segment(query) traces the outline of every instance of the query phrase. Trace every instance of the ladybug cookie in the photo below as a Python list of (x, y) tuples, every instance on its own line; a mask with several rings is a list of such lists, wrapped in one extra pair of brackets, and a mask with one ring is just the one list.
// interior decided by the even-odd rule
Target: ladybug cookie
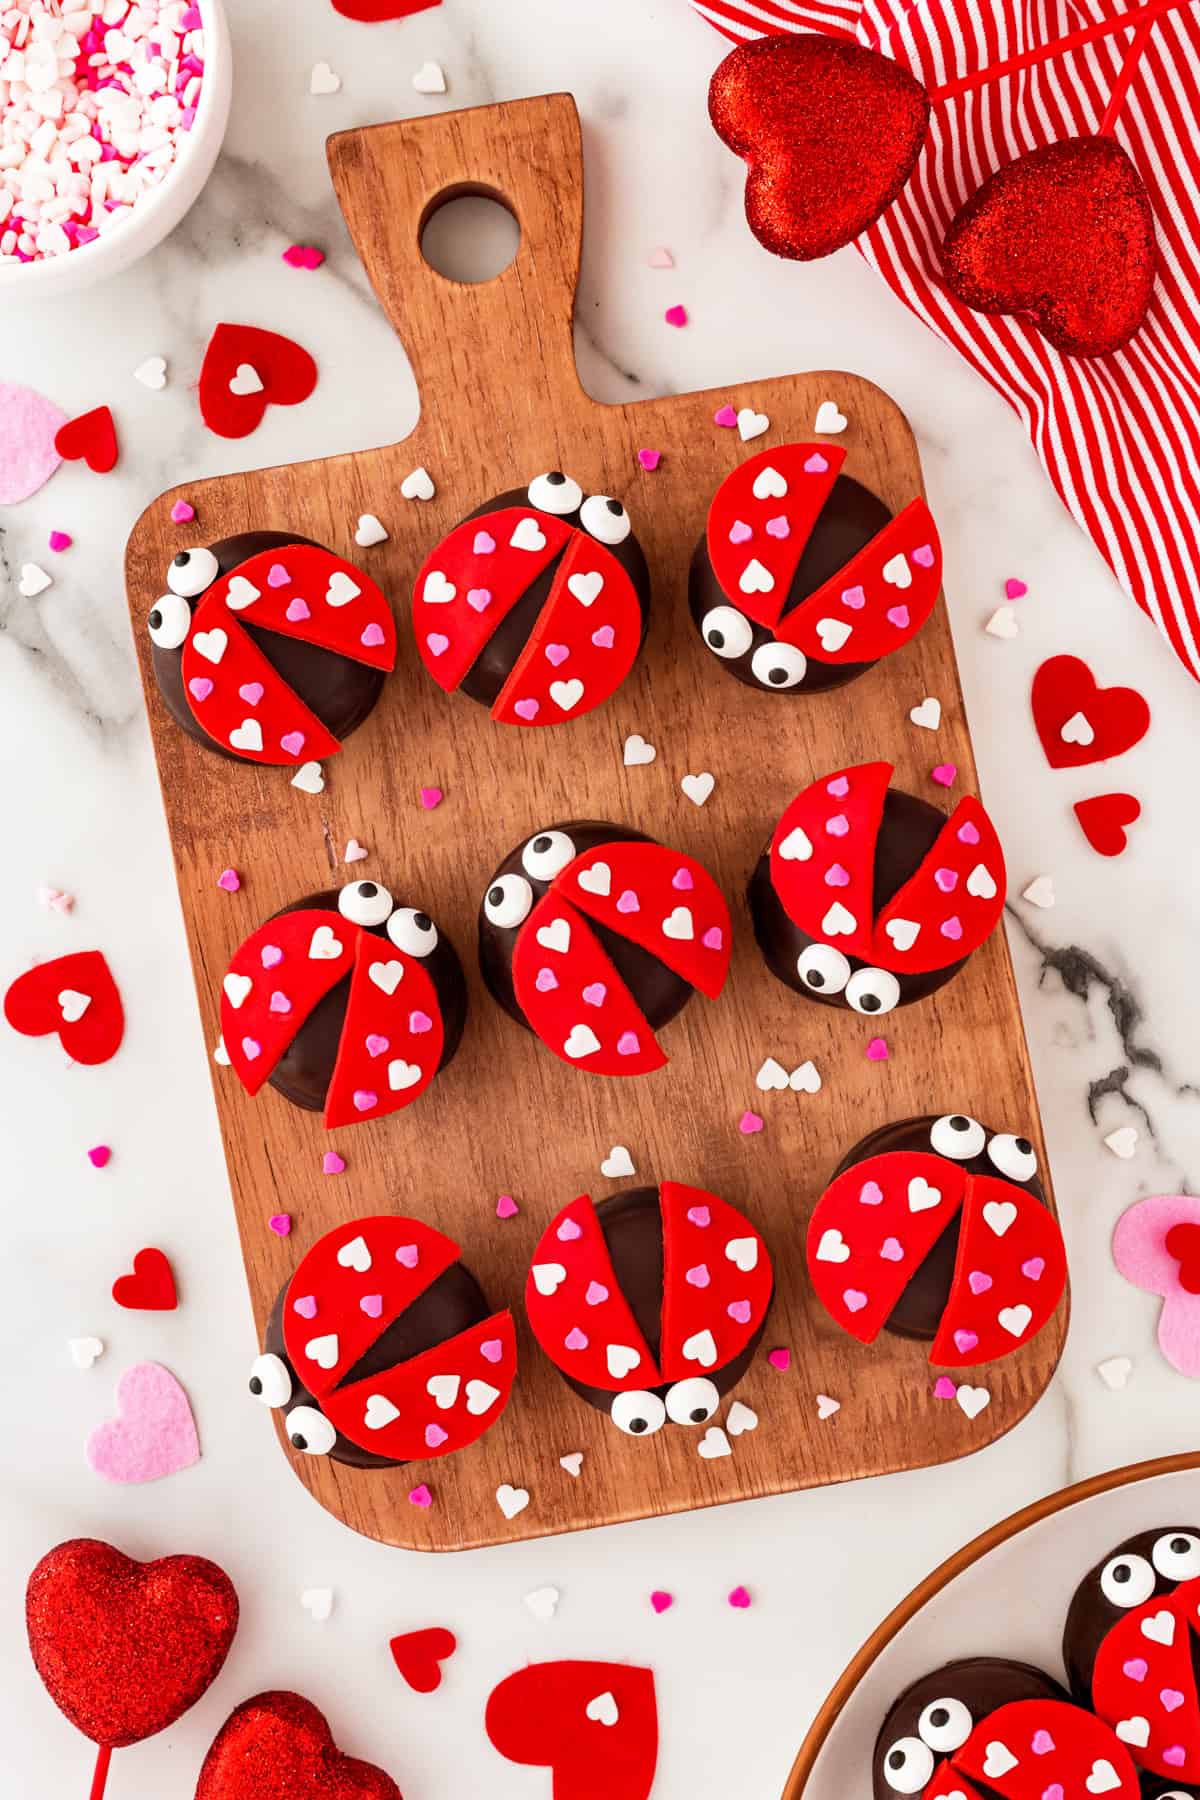
[[(1139, 1800), (1137, 1772), (1126, 1748), (1104, 1722), (1062, 1697), (1047, 1677), (1023, 1665), (989, 1663), (1000, 1688), (1040, 1687), (1048, 1691), (1006, 1701), (977, 1715), (971, 1701), (953, 1693), (933, 1694), (917, 1716), (915, 1734), (893, 1738), (887, 1723), (875, 1749), (875, 1800), (890, 1800), (893, 1795), (923, 1796), (923, 1800), (1089, 1800)], [(952, 1689), (962, 1680), (960, 1663), (927, 1678), (898, 1701), (890, 1716), (911, 1712), (925, 1685)]]
[(567, 1063), (595, 1074), (633, 1076), (659, 1069), (668, 1061), (654, 1034), (676, 1016), (697, 989), (714, 1000), (722, 991), (730, 960), (731, 923), (727, 903), (713, 879), (697, 861), (630, 829), (594, 821), (573, 821), (539, 832), (515, 848), (494, 873), (483, 898), (479, 924), (479, 952), (484, 981), (499, 1004)]
[(976, 1726), (1002, 1706), (1019, 1701), (1040, 1700), (1067, 1701), (1068, 1696), (1058, 1683), (1032, 1665), (1000, 1658), (976, 1657), (953, 1662), (914, 1681), (893, 1703), (878, 1734), (873, 1754), (872, 1781), (874, 1800), (883, 1800), (927, 1794), (941, 1770), (952, 1780), (953, 1769), (949, 1759), (966, 1744)]
[(280, 1296), (268, 1322), (264, 1353), (253, 1363), (250, 1393), (266, 1407), (284, 1412), (284, 1430), (294, 1450), (361, 1468), (376, 1468), (449, 1455), (473, 1443), (496, 1422), (507, 1403), (516, 1373), (516, 1347), (511, 1313), (491, 1313), (477, 1280), (461, 1263), (459, 1247), (441, 1233), (415, 1219), (391, 1215), (355, 1220), (328, 1233), (308, 1252)]
[(462, 1036), (467, 1006), (464, 976), (454, 947), (424, 911), (396, 904), (388, 890), (374, 881), (357, 881), (339, 890), (312, 895), (273, 917), (242, 943), (223, 979), (221, 1005), (222, 1036), (229, 1062), (249, 1095), (256, 1095), (265, 1081), (299, 1107), (323, 1113), (328, 1128), (386, 1116), (414, 1102), (453, 1057)]
[(760, 1340), (773, 1296), (773, 1271), (765, 1243), (745, 1215), (705, 1190), (666, 1180), (661, 1185), (622, 1192), (596, 1206), (586, 1194), (569, 1204), (547, 1228), (536, 1250), (526, 1285), (526, 1309), (535, 1337), (573, 1389), (629, 1435), (652, 1435), (668, 1420), (684, 1426), (705, 1424), (715, 1414), (720, 1400), (743, 1376)]
[(875, 761), (825, 776), (803, 791), (785, 811), (750, 880), (748, 896), (757, 942), (772, 973), (798, 994), (873, 1017), (931, 995), (953, 977), (999, 923), (1005, 901), (1006, 869), (996, 829), (978, 799), (965, 797), (948, 818), (924, 800), (889, 786), (893, 765)]
[(1200, 1658), (1200, 1526), (1174, 1526), (1145, 1531), (1124, 1541), (1085, 1576), (1072, 1598), (1064, 1631), (1063, 1652), (1071, 1688), (1077, 1698), (1110, 1724), (1149, 1779), (1146, 1790), (1156, 1795), (1200, 1788), (1200, 1709), (1196, 1671)]
[(834, 1321), (862, 1343), (872, 1343), (882, 1330), (930, 1343), (929, 1361), (941, 1367), (965, 1367), (997, 1360), (1029, 1342), (1053, 1315), (1066, 1285), (1066, 1256), (1061, 1230), (1045, 1203), (1032, 1144), (1020, 1135), (993, 1132), (966, 1114), (912, 1120), (883, 1128), (854, 1147), (818, 1201), (807, 1229), (807, 1261), (815, 1293)]
[(155, 678), (169, 713), (191, 738), (224, 755), (266, 765), (292, 766), (329, 756), (370, 715), (396, 657), (395, 627), (389, 604), (377, 585), (357, 568), (312, 542), (273, 532), (255, 532), (180, 551), (167, 570), (166, 590), (147, 615)]
[(917, 497), (896, 518), (874, 493), (841, 472), (846, 450), (826, 443), (787, 444), (758, 454), (736, 468), (717, 492), (691, 563), (688, 597), (692, 618), (706, 646), (746, 685), (780, 693), (810, 693), (842, 686), (915, 637), (928, 618), (940, 590), (942, 560), (939, 536), (925, 501)]
[(413, 621), (418, 651), (431, 676), (447, 692), (459, 691), (490, 709), (493, 719), (510, 725), (543, 727), (579, 717), (607, 701), (630, 672), (641, 649), (649, 618), (650, 584), (646, 561), (622, 502), (602, 495), (585, 496), (578, 482), (554, 470), (486, 504), (463, 520), (431, 553), (418, 576), (414, 592)]

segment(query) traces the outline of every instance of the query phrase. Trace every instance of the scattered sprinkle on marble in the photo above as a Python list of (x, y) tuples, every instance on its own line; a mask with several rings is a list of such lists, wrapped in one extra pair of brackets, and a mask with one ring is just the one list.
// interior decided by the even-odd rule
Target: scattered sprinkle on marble
[(48, 537), (48, 547), (52, 553), (62, 553), (71, 547), (73, 542), (71, 535), (60, 530), (52, 530)]
[(833, 400), (825, 400), (819, 405), (814, 425), (815, 433), (822, 435), (838, 435), (846, 430), (848, 423), (847, 417), (841, 413)]
[(738, 1585), (728, 1595), (728, 1603), (733, 1609), (743, 1610), (749, 1608), (752, 1604), (751, 1595), (745, 1586)]
[(310, 73), (309, 90), (313, 96), (325, 96), (334, 94), (341, 90), (342, 83), (341, 78), (331, 67), (328, 62), (322, 61), (313, 66)]
[(315, 1622), (322, 1623), (329, 1619), (333, 1611), (334, 1599), (333, 1589), (327, 1588), (314, 1588), (302, 1591), (300, 1598), (302, 1608), (306, 1611)]
[(239, 891), (242, 885), (240, 876), (237, 871), (232, 868), (227, 868), (218, 875), (216, 885), (224, 891), (231, 893)]
[(322, 1171), (327, 1176), (339, 1174), (344, 1172), (346, 1165), (342, 1156), (337, 1151), (325, 1151), (322, 1157)]
[(364, 860), (368, 857), (369, 853), (368, 849), (360, 843), (358, 839), (353, 837), (348, 840), (343, 857), (344, 864), (352, 864)]
[(1011, 577), (1005, 580), (1004, 589), (1006, 599), (1011, 601), (1024, 597), (1028, 592), (1027, 584), (1021, 578)]
[(685, 308), (677, 303), (666, 310), (664, 317), (667, 324), (675, 328), (682, 328), (687, 325), (689, 316)]
[(652, 472), (658, 468), (662, 458), (662, 453), (658, 450), (647, 448), (642, 448), (637, 451), (637, 459), (642, 469), (648, 472)]
[(431, 811), (437, 808), (442, 802), (444, 798), (443, 790), (439, 787), (433, 786), (423, 786), (419, 792), (420, 802), (423, 809)]
[(817, 1393), (816, 1400), (818, 1419), (823, 1421), (831, 1417), (841, 1409), (841, 1402), (826, 1394)]
[(553, 1619), (557, 1611), (561, 1598), (560, 1590), (553, 1586), (547, 1585), (527, 1593), (524, 1597), (524, 1605), (534, 1618), (542, 1622), (548, 1622)]
[(660, 1615), (670, 1609), (674, 1604), (674, 1597), (670, 1592), (663, 1590), (653, 1590), (649, 1597), (651, 1606), (656, 1615)]
[(104, 1342), (95, 1336), (68, 1339), (68, 1350), (75, 1367), (84, 1370), (89, 1370), (104, 1352), (105, 1348)]
[(573, 1478), (577, 1479), (580, 1474), (584, 1458), (582, 1452), (576, 1451), (560, 1457), (559, 1462), (561, 1467)]
[(1133, 1360), (1127, 1356), (1114, 1356), (1103, 1361), (1096, 1366), (1096, 1373), (1104, 1384), (1112, 1391), (1120, 1391), (1125, 1388), (1133, 1369)]
[(318, 795), (324, 791), (325, 782), (320, 763), (316, 761), (310, 761), (301, 765), (292, 779), (290, 785), (309, 794)]
[(612, 1147), (607, 1157), (602, 1160), (600, 1167), (601, 1174), (610, 1179), (618, 1179), (632, 1176), (636, 1173), (634, 1164), (627, 1146), (617, 1144)]
[(194, 506), (188, 501), (180, 499), (173, 504), (170, 515), (173, 522), (178, 523), (187, 523), (195, 519), (196, 515)]
[(890, 1050), (886, 1040), (880, 1037), (870, 1039), (866, 1048), (867, 1059), (874, 1062), (890, 1060)]
[(782, 1372), (786, 1372), (791, 1368), (792, 1353), (788, 1347), (777, 1346), (768, 1352), (766, 1360), (775, 1369)]
[(292, 1227), (292, 1221), (290, 1215), (282, 1212), (271, 1216), (268, 1221), (269, 1228), (276, 1236), (285, 1237), (290, 1234)]
[(653, 762), (657, 754), (655, 746), (649, 743), (639, 734), (633, 733), (625, 738), (623, 750), (623, 760), (626, 767), (644, 766)]
[(680, 786), (686, 797), (698, 808), (705, 805), (715, 788), (715, 777), (709, 770), (694, 774), (687, 774), (681, 779)]
[(315, 246), (292, 244), (282, 252), (282, 259), (288, 267), (310, 270), (318, 269), (325, 261), (325, 254)]
[(358, 546), (364, 548), (374, 547), (388, 540), (389, 534), (377, 515), (366, 513), (358, 517), (355, 535), (355, 541)]
[(35, 598), (53, 586), (53, 579), (39, 564), (26, 562), (22, 566), (18, 586), (20, 594), (27, 598)]
[(909, 718), (914, 725), (927, 730), (935, 731), (941, 726), (942, 710), (940, 701), (935, 696), (927, 696), (920, 704), (910, 709)]
[(421, 95), (441, 95), (447, 93), (447, 83), (444, 71), (435, 61), (426, 61), (411, 77), (412, 88)]
[(1033, 879), (1023, 891), (1022, 897), (1031, 904), (1043, 909), (1049, 909), (1055, 905), (1056, 898), (1052, 876), (1041, 875)]
[(50, 886), (40, 886), (37, 891), (38, 902), (43, 908), (63, 914), (69, 914), (74, 906), (75, 900), (73, 895)]
[(428, 1486), (422, 1483), (409, 1492), (408, 1499), (410, 1504), (418, 1508), (427, 1509), (432, 1505), (432, 1494)]
[(739, 1130), (744, 1136), (755, 1135), (763, 1130), (763, 1120), (761, 1116), (748, 1109), (743, 1112), (739, 1121)]
[(496, 1217), (501, 1220), (506, 1220), (518, 1215), (520, 1208), (512, 1195), (502, 1194), (496, 1202), (495, 1211)]
[(947, 789), (953, 785), (957, 777), (957, 766), (951, 763), (936, 765), (931, 772), (931, 778), (933, 782)]
[(111, 1147), (105, 1144), (101, 1144), (89, 1148), (86, 1153), (88, 1161), (97, 1169), (104, 1169), (111, 1159), (112, 1153)]
[(1135, 1126), (1125, 1125), (1108, 1134), (1103, 1141), (1112, 1154), (1122, 1160), (1129, 1160), (1135, 1155), (1140, 1137)]
[(648, 266), (655, 269), (666, 270), (675, 268), (675, 260), (671, 252), (667, 248), (659, 246), (653, 249), (650, 253), (648, 259)]
[(434, 481), (424, 466), (418, 466), (407, 475), (402, 482), (400, 490), (404, 499), (427, 502), (433, 499), (436, 491)]
[(152, 391), (162, 391), (167, 387), (168, 373), (166, 359), (160, 355), (152, 355), (141, 362), (133, 372), (135, 380), (141, 385)]
[(1020, 628), (1015, 611), (1010, 605), (1002, 605), (995, 610), (986, 622), (984, 629), (989, 634), (999, 639), (1008, 640), (1014, 639), (1019, 633)]

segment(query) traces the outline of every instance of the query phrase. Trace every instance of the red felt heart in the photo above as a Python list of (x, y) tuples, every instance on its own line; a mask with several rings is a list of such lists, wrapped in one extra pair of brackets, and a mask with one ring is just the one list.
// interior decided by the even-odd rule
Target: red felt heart
[(1166, 1234), (1165, 1245), (1168, 1254), (1179, 1262), (1179, 1284), (1189, 1294), (1200, 1294), (1200, 1225), (1184, 1223), (1173, 1226)]
[(42, 1036), (56, 1031), (68, 1055), (79, 1064), (102, 1064), (114, 1055), (123, 1038), (124, 1020), (121, 998), (103, 954), (97, 950), (66, 955), (35, 966), (13, 982), (4, 996), (4, 1014), (11, 1026), (26, 1036)]
[(1119, 856), (1127, 847), (1126, 827), (1136, 822), (1141, 814), (1141, 803), (1129, 793), (1113, 793), (1089, 798), (1074, 803), (1074, 811), (1089, 843), (1100, 854), (1107, 857)]
[(235, 1709), (213, 1742), (200, 1772), (194, 1800), (402, 1800), (394, 1781), (378, 1767), (344, 1755), (335, 1744), (327, 1722), (319, 1710), (302, 1696), (287, 1692), (269, 1692), (250, 1698)]
[[(317, 366), (310, 354), (295, 342), (270, 330), (223, 322), (216, 327), (206, 350), (199, 381), (199, 400), (203, 420), (213, 433), (228, 438), (241, 438), (253, 432), (261, 422), (268, 405), (295, 405), (310, 396), (317, 382)], [(252, 371), (262, 388), (254, 387), (246, 371)]]
[(62, 1544), (42, 1558), (29, 1579), (26, 1601), (28, 1635), (34, 1663), (53, 1700), (73, 1724), (96, 1744), (118, 1747), (133, 1744), (168, 1727), (201, 1697), (221, 1669), (238, 1625), (238, 1595), (225, 1572), (205, 1559), (185, 1554), (141, 1564), (101, 1541), (81, 1539)]
[(390, 1640), (390, 1649), (397, 1668), (413, 1691), (424, 1694), (436, 1691), (442, 1682), (441, 1664), (452, 1656), (457, 1648), (457, 1639), (453, 1633), (443, 1628), (430, 1628), (399, 1635)]
[(108, 473), (118, 461), (118, 445), (112, 413), (107, 406), (100, 406), (64, 424), (55, 436), (55, 449), (64, 460), (83, 460), (93, 472)]
[(1115, 350), (1138, 331), (1150, 303), (1155, 273), (1154, 217), (1144, 183), (1127, 153), (1112, 137), (1069, 137), (1028, 153), (998, 170), (971, 198), (952, 221), (942, 248), (946, 284), (966, 306), (990, 314), (1030, 313), (1048, 342), (1068, 354), (1093, 357)]
[(378, 22), (406, 17), (440, 4), (442, 0), (333, 0), (334, 11), (350, 19), (363, 22)]
[(121, 1276), (114, 1283), (111, 1295), (117, 1304), (129, 1310), (170, 1311), (177, 1307), (177, 1293), (170, 1262), (161, 1250), (151, 1247), (138, 1251), (133, 1260), (133, 1273)]
[(1047, 760), (1052, 768), (1077, 767), (1110, 759), (1124, 753), (1142, 738), (1150, 725), (1150, 709), (1138, 691), (1124, 687), (1100, 688), (1090, 668), (1081, 659), (1067, 655), (1050, 658), (1036, 671), (1032, 691), (1033, 717)]
[(749, 227), (765, 248), (780, 256), (805, 260), (823, 256), (855, 239), (889, 206), (908, 179), (924, 141), (930, 106), (925, 90), (908, 71), (881, 54), (841, 39), (812, 35), (774, 35), (739, 46), (718, 66), (709, 88), (709, 114), (719, 138), (748, 163), (745, 206)]
[(529, 1665), (500, 1682), (489, 1697), (484, 1724), (494, 1747), (510, 1761), (553, 1769), (553, 1800), (646, 1800), (654, 1781), (658, 1746), (658, 1724), (653, 1671), (619, 1663), (562, 1661)]

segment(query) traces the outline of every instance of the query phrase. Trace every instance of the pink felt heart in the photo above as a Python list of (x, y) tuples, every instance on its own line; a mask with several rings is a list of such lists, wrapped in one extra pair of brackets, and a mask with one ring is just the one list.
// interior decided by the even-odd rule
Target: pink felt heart
[(95, 1428), (86, 1442), (86, 1458), (92, 1470), (111, 1482), (137, 1484), (160, 1479), (190, 1467), (199, 1460), (200, 1450), (195, 1423), (187, 1396), (173, 1375), (160, 1364), (147, 1362), (134, 1365), (123, 1373), (116, 1391), (118, 1414)]
[(33, 389), (0, 381), (0, 505), (18, 504), (37, 492), (58, 468), (62, 459), (55, 447), (55, 436), (68, 421), (68, 416)]

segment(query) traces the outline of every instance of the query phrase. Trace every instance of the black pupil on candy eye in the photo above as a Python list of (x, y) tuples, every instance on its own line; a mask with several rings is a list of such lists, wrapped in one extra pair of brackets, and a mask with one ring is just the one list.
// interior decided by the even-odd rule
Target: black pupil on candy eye
[(904, 1753), (898, 1750), (893, 1750), (887, 1758), (888, 1766), (898, 1770), (903, 1768), (905, 1760)]
[(614, 499), (609, 499), (606, 503), (608, 510), (615, 516), (619, 516), (623, 513), (623, 508), (620, 502)]
[(705, 1407), (697, 1407), (692, 1410), (689, 1416), (693, 1423), (697, 1423), (704, 1422), (708, 1415)]
[(260, 1378), (256, 1377), (252, 1377), (249, 1382), (249, 1390), (253, 1396), (257, 1396), (261, 1395), (263, 1388)]
[(1113, 1580), (1120, 1584), (1127, 1583), (1131, 1578), (1132, 1571), (1127, 1564), (1121, 1564), (1113, 1572)]
[(190, 560), (190, 553), (185, 551), (177, 554), (173, 560), (176, 567), (186, 567)]
[(825, 984), (825, 979), (822, 973), (818, 970), (811, 972), (808, 977), (809, 985), (818, 989), (822, 988)]
[(545, 478), (548, 484), (556, 486), (564, 484), (566, 479), (565, 475), (560, 471), (555, 470), (548, 473)]
[(307, 1441), (301, 1434), (296, 1434), (291, 1437), (292, 1446), (298, 1450), (304, 1451), (307, 1447)]
[(360, 896), (365, 899), (371, 899), (375, 897), (378, 891), (376, 884), (365, 881), (359, 884), (359, 888)]
[(1018, 1137), (1015, 1141), (1015, 1146), (1018, 1152), (1023, 1156), (1028, 1155), (1032, 1153), (1032, 1147), (1028, 1140)]
[(708, 633), (708, 642), (711, 647), (718, 650), (722, 649), (725, 645), (726, 640), (724, 634), (720, 630), (714, 629)]
[(867, 994), (862, 997), (861, 1004), (864, 1011), (871, 1012), (878, 1010), (880, 1003), (879, 999), (876, 995)]
[(964, 1116), (956, 1115), (950, 1119), (950, 1127), (957, 1132), (966, 1132), (969, 1128), (969, 1121)]
[(630, 1420), (630, 1429), (632, 1433), (639, 1434), (644, 1433), (647, 1428), (647, 1421), (641, 1417)]
[(419, 931), (426, 932), (430, 930), (432, 926), (432, 922), (428, 915), (421, 912), (415, 912), (413, 918), (414, 924)]
[(767, 679), (771, 683), (777, 685), (783, 684), (787, 679), (787, 671), (780, 667), (774, 667), (768, 673)]
[(488, 896), (488, 900), (491, 905), (498, 907), (504, 900), (503, 889), (498, 885), (492, 887), (489, 891)]
[(160, 609), (156, 608), (149, 614), (148, 623), (152, 629), (156, 629), (160, 628), (163, 622), (162, 615)]
[(943, 1728), (949, 1721), (949, 1714), (945, 1708), (939, 1707), (934, 1709), (930, 1716), (930, 1723), (936, 1728)]
[(551, 843), (548, 836), (540, 836), (534, 840), (533, 847), (534, 851), (540, 853), (545, 853), (550, 849)]
[(1169, 1547), (1174, 1554), (1181, 1555), (1187, 1554), (1191, 1546), (1188, 1539), (1183, 1537), (1177, 1537), (1172, 1539)]

